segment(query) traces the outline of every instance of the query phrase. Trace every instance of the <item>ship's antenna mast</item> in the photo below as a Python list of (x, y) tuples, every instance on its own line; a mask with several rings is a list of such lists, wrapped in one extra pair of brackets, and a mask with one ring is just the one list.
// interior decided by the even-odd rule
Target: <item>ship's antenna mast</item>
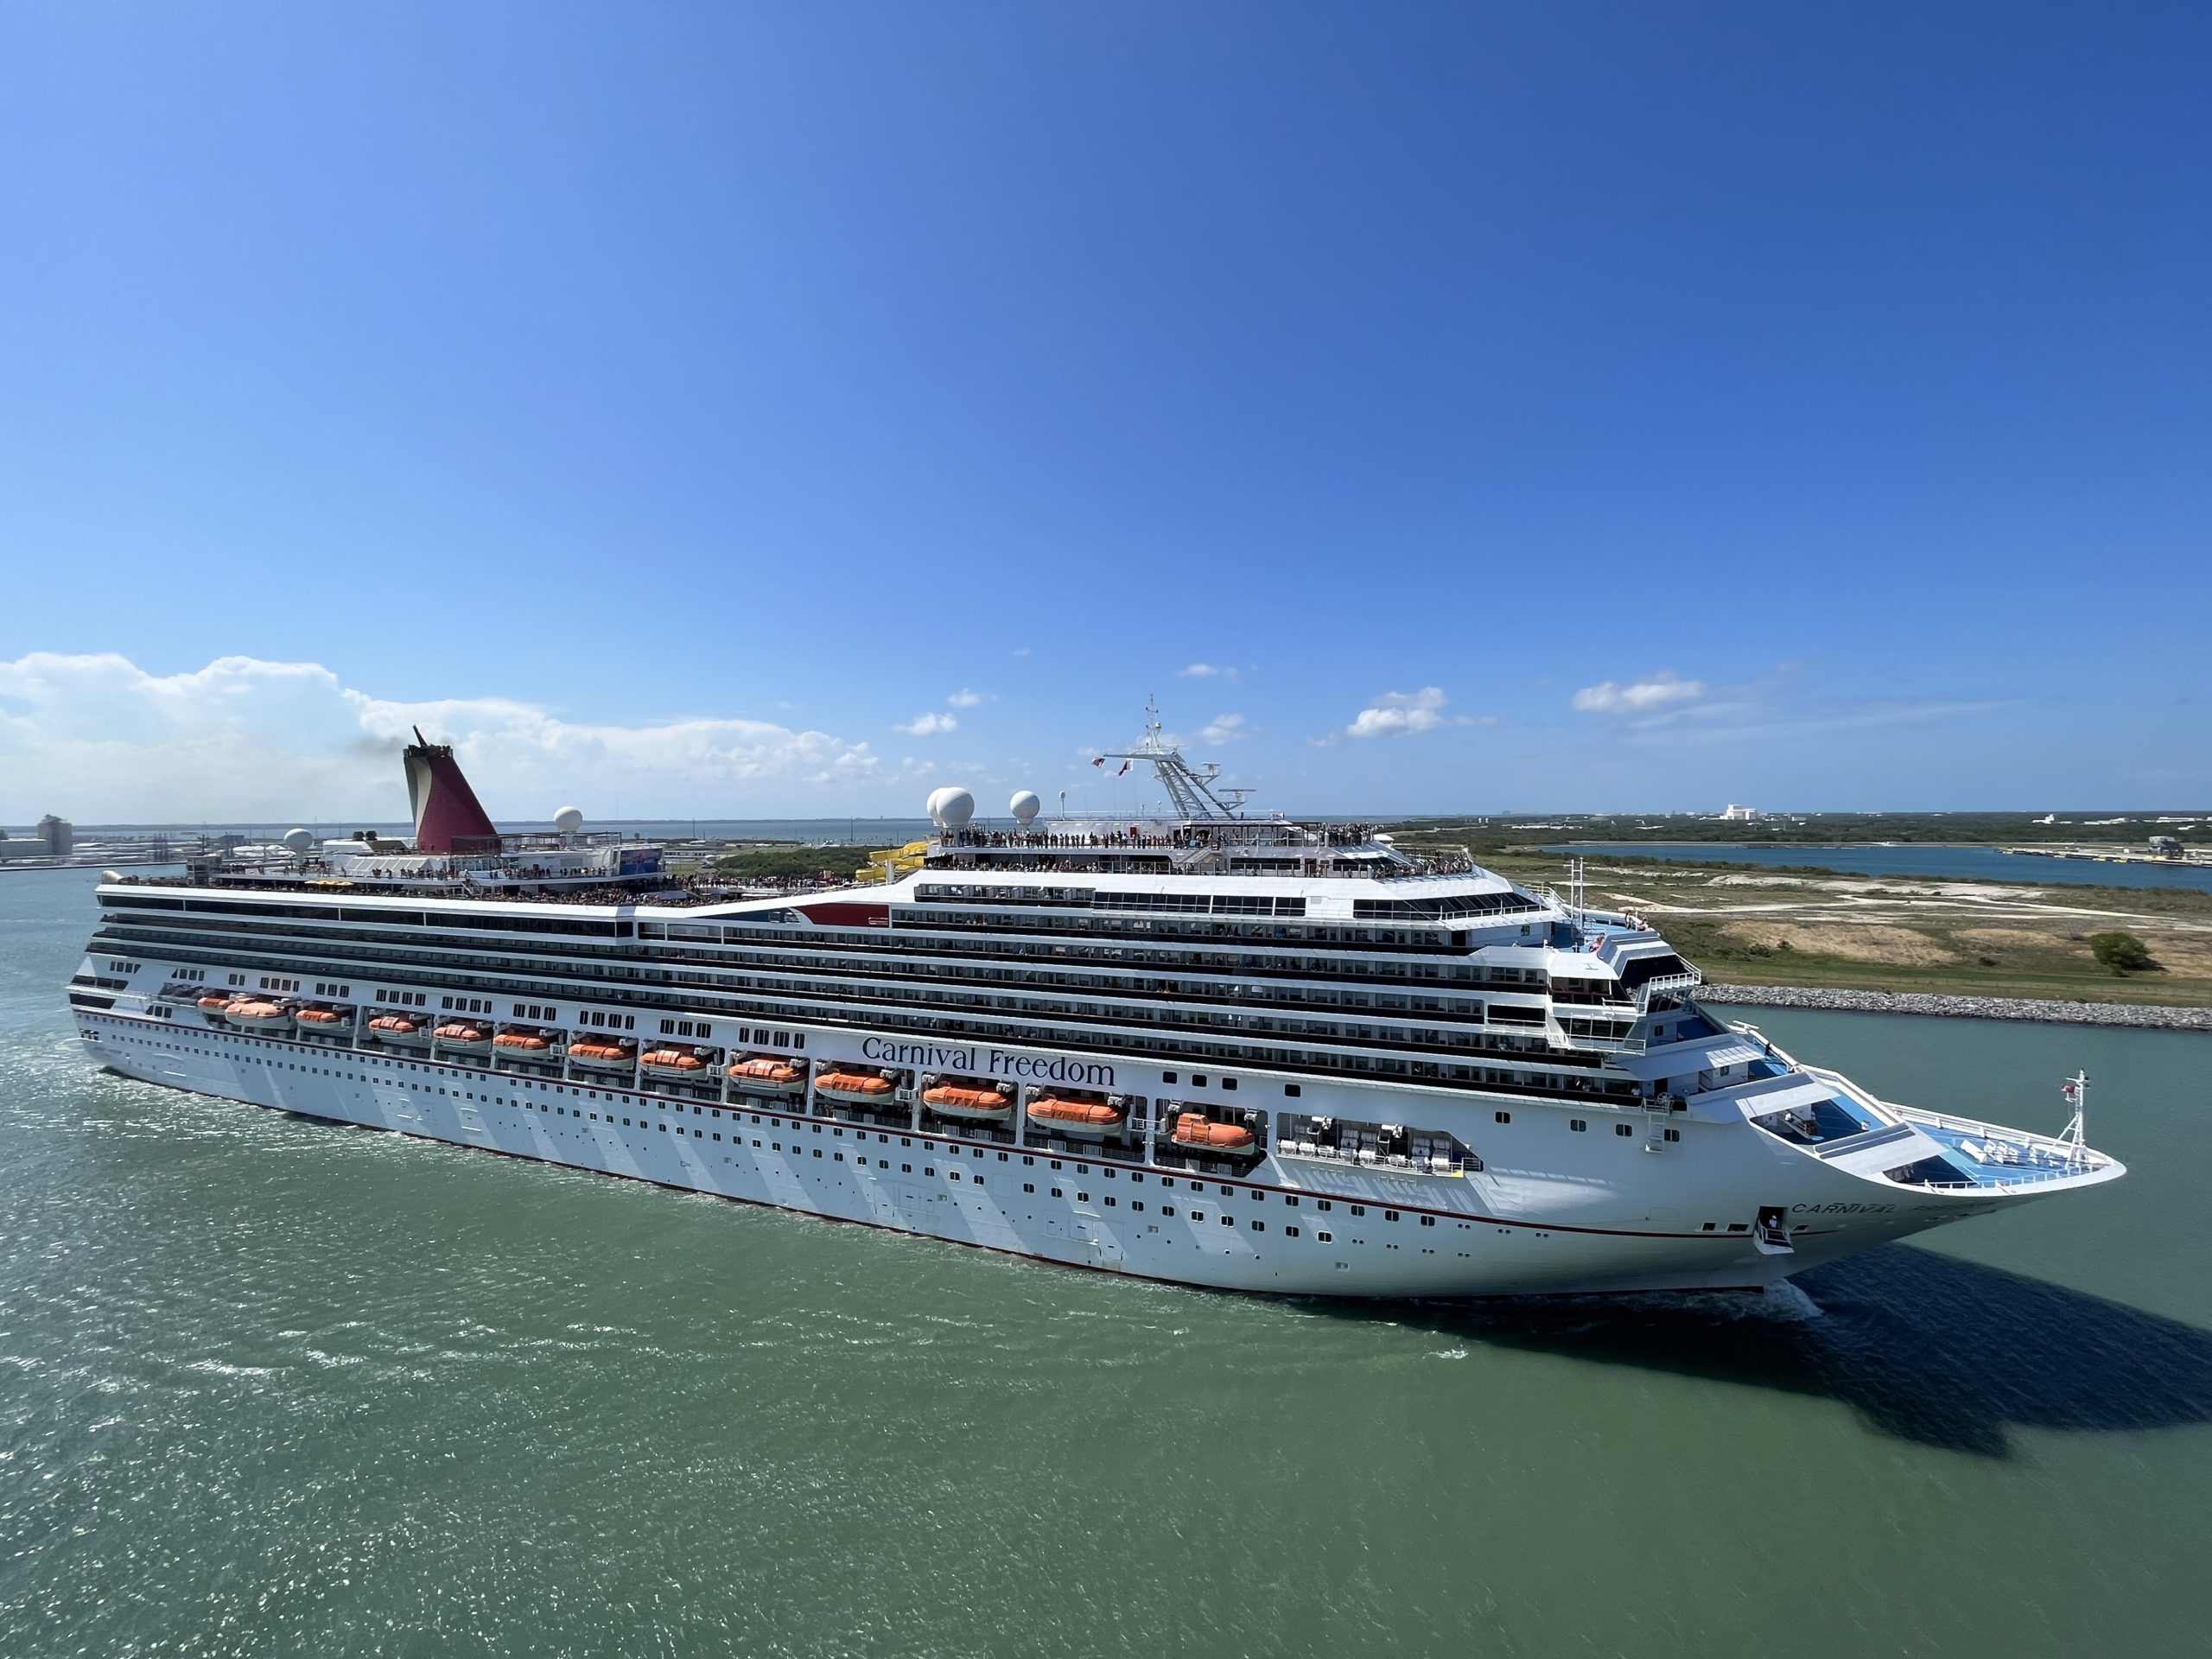
[(2077, 1071), (2076, 1077), (2062, 1084), (2062, 1094), (2073, 1109), (2070, 1120), (2060, 1136), (2061, 1142), (2069, 1147), (2071, 1162), (2081, 1163), (2087, 1155), (2084, 1121), (2088, 1081), (2085, 1073)]
[(1148, 697), (1144, 739), (1134, 751), (1109, 752), (1102, 758), (1147, 761), (1169, 795), (1177, 811), (1186, 820), (1229, 821), (1240, 816), (1237, 810), (1222, 800), (1214, 787), (1219, 766), (1210, 764), (1203, 774), (1193, 769), (1183, 757), (1179, 748), (1165, 738), (1155, 696)]

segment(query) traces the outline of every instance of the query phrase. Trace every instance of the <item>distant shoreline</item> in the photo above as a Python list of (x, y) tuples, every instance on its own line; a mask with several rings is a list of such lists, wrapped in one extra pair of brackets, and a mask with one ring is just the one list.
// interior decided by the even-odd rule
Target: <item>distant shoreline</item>
[(1707, 983), (1697, 990), (1698, 1000), (1719, 1004), (1830, 1011), (1904, 1014), (1955, 1018), (1973, 1018), (2046, 1023), (2212, 1032), (2212, 1008), (2032, 999), (2018, 999), (1834, 988)]

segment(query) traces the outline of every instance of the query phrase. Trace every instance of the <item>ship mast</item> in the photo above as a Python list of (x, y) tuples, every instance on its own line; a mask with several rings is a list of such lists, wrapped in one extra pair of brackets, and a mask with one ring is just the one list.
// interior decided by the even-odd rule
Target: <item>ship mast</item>
[(2062, 1095), (2073, 1109), (2071, 1118), (2059, 1137), (2061, 1142), (2070, 1148), (2070, 1161), (2076, 1164), (2083, 1163), (2088, 1150), (2085, 1139), (2085, 1112), (2088, 1080), (2085, 1072), (2077, 1071), (2076, 1077), (2062, 1084)]
[[(1226, 822), (1238, 819), (1241, 812), (1222, 799), (1214, 786), (1220, 770), (1217, 763), (1208, 763), (1202, 772), (1192, 767), (1177, 747), (1165, 737), (1154, 696), (1147, 698), (1145, 736), (1134, 751), (1108, 752), (1101, 758), (1148, 762), (1184, 820)], [(1237, 795), (1240, 800), (1245, 791), (1223, 791)]]

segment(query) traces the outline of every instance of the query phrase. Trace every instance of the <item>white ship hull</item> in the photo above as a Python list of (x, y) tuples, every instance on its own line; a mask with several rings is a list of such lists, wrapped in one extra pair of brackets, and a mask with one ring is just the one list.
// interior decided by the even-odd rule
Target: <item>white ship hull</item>
[[(181, 1009), (169, 1017), (79, 1007), (74, 1017), (92, 1055), (123, 1076), (333, 1122), (357, 1125), (1080, 1267), (1221, 1289), (1370, 1299), (1753, 1289), (1820, 1262), (2036, 1194), (1902, 1192), (1800, 1155), (1745, 1126), (1698, 1125), (1656, 1157), (1610, 1134), (1567, 1133), (1567, 1111), (1512, 1102), (1529, 1152), (1516, 1159), (1500, 1134), (1482, 1171), (1447, 1179), (1295, 1157), (1263, 1156), (1237, 1175), (1113, 1163), (1090, 1154), (840, 1122), (798, 1101), (677, 1099), (592, 1077), (557, 1080), (470, 1065), (218, 1028)], [(1792, 1217), (1790, 1249), (1770, 1254), (1743, 1227), (1755, 1208), (1772, 1205)], [(809, 1052), (833, 1062), (854, 1033), (823, 1031)], [(1460, 1099), (1449, 1106), (1488, 1118), (1493, 1101)]]

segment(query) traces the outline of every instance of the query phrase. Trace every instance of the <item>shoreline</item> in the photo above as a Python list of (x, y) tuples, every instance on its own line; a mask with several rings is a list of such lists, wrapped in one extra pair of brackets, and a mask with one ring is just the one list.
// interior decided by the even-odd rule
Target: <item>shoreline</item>
[(1698, 1001), (1728, 1005), (1831, 1011), (1898, 1014), (2061, 1024), (2212, 1032), (2212, 1008), (2032, 999), (2012, 999), (1920, 993), (1884, 992), (1834, 988), (1707, 983), (1695, 992)]

